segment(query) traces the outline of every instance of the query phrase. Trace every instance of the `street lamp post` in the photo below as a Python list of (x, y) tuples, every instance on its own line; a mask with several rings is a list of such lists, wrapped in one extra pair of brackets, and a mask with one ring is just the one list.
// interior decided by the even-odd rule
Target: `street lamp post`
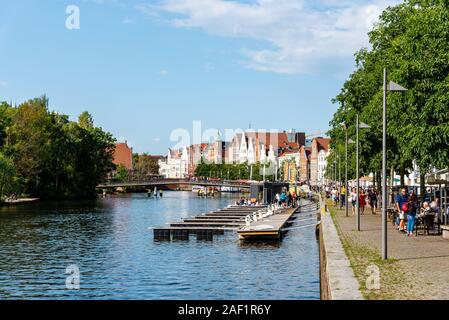
[(364, 123), (359, 121), (359, 114), (357, 114), (356, 117), (356, 192), (357, 196), (356, 203), (357, 213), (356, 220), (357, 230), (361, 232), (361, 227), (360, 206), (360, 183), (359, 162), (359, 130), (362, 129), (366, 129), (371, 127)]
[(384, 67), (383, 74), (383, 146), (382, 169), (382, 259), (385, 260), (388, 258), (387, 235), (387, 172), (387, 91), (400, 92), (408, 91), (407, 89), (397, 84), (392, 81), (387, 85), (387, 71)]
[(348, 134), (346, 125), (344, 125), (345, 133), (345, 214), (347, 218), (349, 214), (349, 205), (348, 207), (349, 202), (348, 197), (349, 199), (348, 180)]

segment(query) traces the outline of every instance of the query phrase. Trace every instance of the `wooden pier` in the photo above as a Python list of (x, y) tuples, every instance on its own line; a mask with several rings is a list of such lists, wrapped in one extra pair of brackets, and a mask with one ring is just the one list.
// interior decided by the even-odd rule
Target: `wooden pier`
[(196, 234), (197, 240), (205, 240), (209, 241), (213, 240), (213, 234), (224, 234), (225, 231), (236, 231), (245, 225), (247, 216), (253, 215), (255, 213), (266, 208), (266, 206), (229, 206), (229, 207), (219, 210), (207, 213), (194, 217), (185, 218), (182, 221), (169, 223), (169, 226), (163, 227), (149, 228), (153, 230), (155, 240), (163, 241), (178, 240), (189, 240), (190, 234)]
[(273, 240), (280, 241), (282, 238), (282, 230), (288, 223), (292, 218), (299, 208), (290, 208), (283, 210), (279, 213), (272, 215), (262, 220), (254, 221), (248, 226), (244, 226), (238, 230), (239, 239), (246, 241)]

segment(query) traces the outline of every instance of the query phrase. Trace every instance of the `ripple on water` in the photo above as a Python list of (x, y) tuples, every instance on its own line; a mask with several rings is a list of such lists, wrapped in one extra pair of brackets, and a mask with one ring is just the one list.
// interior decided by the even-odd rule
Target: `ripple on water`
[[(0, 209), (0, 299), (153, 299), (290, 299), (319, 299), (319, 258), (314, 228), (290, 231), (281, 245), (241, 245), (233, 233), (217, 237), (211, 242), (196, 241), (194, 237), (188, 242), (156, 242), (148, 228), (220, 208), (234, 202), (233, 198), (201, 199), (188, 192), (166, 192), (163, 199), (150, 199), (144, 194), (140, 194), (88, 201), (44, 203), (21, 207)], [(81, 290), (72, 291), (65, 289), (66, 268), (74, 263), (80, 270)]]

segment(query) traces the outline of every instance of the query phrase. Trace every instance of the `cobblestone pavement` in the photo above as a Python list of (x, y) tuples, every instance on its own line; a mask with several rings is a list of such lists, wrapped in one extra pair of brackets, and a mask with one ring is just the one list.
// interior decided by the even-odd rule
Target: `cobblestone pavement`
[[(405, 298), (426, 299), (449, 299), (449, 241), (443, 239), (441, 235), (422, 235), (410, 237), (403, 233), (398, 232), (389, 221), (388, 224), (388, 252), (389, 258), (398, 259), (399, 269), (403, 273), (405, 282), (398, 286), (398, 291), (394, 296), (400, 299), (402, 294)], [(336, 219), (341, 231), (354, 242), (373, 249), (380, 253), (381, 251), (381, 214), (372, 215), (371, 211), (368, 207), (367, 213), (361, 216), (361, 227), (362, 231), (356, 232), (356, 221), (349, 211), (350, 217), (346, 217), (344, 210), (336, 210)]]

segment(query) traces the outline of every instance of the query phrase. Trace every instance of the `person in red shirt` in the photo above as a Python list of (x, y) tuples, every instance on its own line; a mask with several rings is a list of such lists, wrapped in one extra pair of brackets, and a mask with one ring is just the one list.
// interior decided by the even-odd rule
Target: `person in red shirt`
[(366, 200), (366, 194), (364, 190), (363, 189), (360, 195), (359, 202), (360, 207), (360, 211), (362, 215), (364, 214), (365, 206), (367, 205)]

